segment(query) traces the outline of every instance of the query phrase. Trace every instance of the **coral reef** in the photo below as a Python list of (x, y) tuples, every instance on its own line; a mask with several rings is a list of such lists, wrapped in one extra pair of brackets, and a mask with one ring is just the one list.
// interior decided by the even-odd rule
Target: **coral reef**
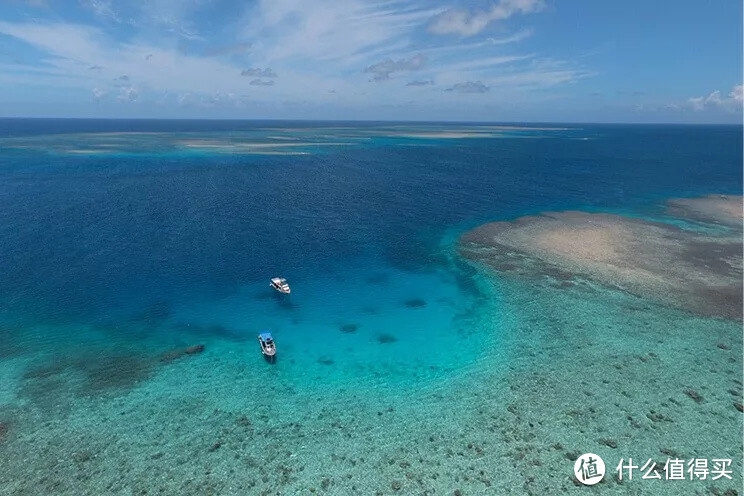
[[(497, 222), (483, 225), (465, 234), (461, 241), (461, 253), (471, 260), (482, 263), (501, 273), (560, 281), (559, 288), (575, 282), (578, 277), (619, 288), (635, 295), (664, 302), (701, 315), (742, 319), (742, 262), (741, 223), (733, 225), (730, 233), (712, 234), (680, 228), (674, 225), (611, 214), (570, 211), (566, 212), (548, 212), (540, 215), (523, 217), (510, 222)], [(732, 223), (732, 204), (741, 206), (741, 197), (728, 197), (720, 208), (712, 208), (725, 201), (706, 198), (677, 200), (675, 205), (708, 220), (715, 218), (728, 225)]]

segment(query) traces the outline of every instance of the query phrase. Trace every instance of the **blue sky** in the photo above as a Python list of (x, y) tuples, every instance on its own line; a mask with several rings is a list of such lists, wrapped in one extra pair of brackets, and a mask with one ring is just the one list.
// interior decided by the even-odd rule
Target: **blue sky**
[(243, 2), (222, 0), (153, 0), (145, 1), (83, 0), (4, 0), (0, 5), (0, 116), (347, 119), (719, 123), (742, 122), (742, 5), (740, 0), (697, 1), (491, 0), (452, 1), (428, 0), (260, 0)]

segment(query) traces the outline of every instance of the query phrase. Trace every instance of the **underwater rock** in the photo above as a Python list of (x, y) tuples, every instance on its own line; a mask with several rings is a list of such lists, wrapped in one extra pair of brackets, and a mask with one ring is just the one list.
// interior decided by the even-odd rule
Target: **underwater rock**
[(684, 456), (675, 450), (667, 448), (661, 448), (659, 451), (663, 454), (668, 456), (672, 458), (684, 458)]
[(417, 298), (413, 298), (415, 299), (409, 299), (404, 302), (405, 306), (409, 308), (420, 308), (426, 306), (427, 304), (425, 300)]
[(383, 333), (383, 334), (378, 335), (377, 339), (380, 344), (387, 344), (394, 343), (398, 341), (396, 337), (390, 334)]
[(201, 344), (197, 345), (190, 346), (185, 349), (185, 353), (190, 355), (193, 354), (197, 354), (203, 352), (205, 348), (205, 346)]
[(613, 439), (602, 439), (601, 438), (600, 443), (613, 449), (617, 449), (617, 442)]
[(87, 450), (84, 450), (73, 453), (72, 457), (73, 459), (76, 463), (83, 463), (88, 461), (92, 458), (92, 454), (88, 451)]
[(316, 361), (320, 364), (329, 366), (335, 364), (334, 360), (325, 356), (321, 357)]
[(354, 333), (358, 330), (359, 326), (356, 324), (345, 324), (340, 326), (339, 330), (343, 333)]
[(6, 422), (2, 421), (4, 422), (0, 422), (0, 441), (4, 440), (3, 439), (8, 433), (10, 429), (10, 422)]
[(213, 452), (220, 448), (222, 444), (221, 441), (218, 441), (212, 445), (208, 450), (209, 452)]
[(193, 355), (203, 353), (205, 346), (201, 344), (198, 345), (195, 345), (184, 348), (179, 348), (163, 353), (160, 357), (160, 361), (166, 363), (171, 362), (187, 355)]
[(686, 389), (688, 390), (685, 390), (685, 394), (695, 401), (697, 403), (701, 403), (705, 400), (704, 399), (699, 393), (694, 390), (690, 389)]
[(650, 412), (646, 414), (646, 417), (653, 422), (660, 422), (664, 421), (668, 422), (672, 422), (672, 419), (660, 413), (654, 412), (656, 411), (651, 410)]

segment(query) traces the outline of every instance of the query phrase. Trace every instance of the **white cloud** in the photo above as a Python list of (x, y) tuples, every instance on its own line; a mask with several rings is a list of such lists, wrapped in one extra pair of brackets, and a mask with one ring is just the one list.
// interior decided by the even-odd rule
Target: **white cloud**
[(488, 57), (460, 62), (455, 63), (441, 67), (441, 71), (473, 71), (486, 70), (494, 67), (495, 66), (528, 59), (533, 57), (533, 55), (516, 55), (512, 56), (504, 56)]
[(381, 49), (383, 53), (393, 46), (404, 46), (409, 44), (409, 36), (413, 28), (423, 23), (442, 10), (430, 8), (425, 2), (419, 5), (395, 0), (378, 3), (371, 3), (358, 0), (335, 1), (323, 0), (309, 2), (305, 0), (261, 0), (246, 13), (249, 20), (244, 36), (255, 40), (254, 45), (260, 49), (267, 63), (290, 59), (345, 62), (356, 62), (360, 54), (368, 54), (371, 50)]
[(411, 81), (406, 84), (406, 86), (424, 86), (431, 85), (435, 84), (433, 80), (414, 80), (416, 81)]
[(733, 87), (726, 97), (722, 97), (720, 90), (715, 90), (706, 96), (692, 97), (687, 100), (687, 107), (696, 111), (715, 110), (738, 111), (742, 111), (742, 84)]
[(116, 99), (122, 102), (127, 102), (129, 103), (134, 102), (138, 99), (139, 95), (138, 91), (133, 87), (130, 86), (126, 87), (122, 87), (118, 95)]
[(100, 100), (103, 96), (107, 94), (107, 91), (103, 89), (96, 87), (92, 89), (92, 92), (94, 100)]
[(88, 8), (96, 15), (102, 18), (120, 23), (120, 19), (114, 8), (111, 0), (80, 0), (80, 3)]
[(427, 57), (421, 54), (417, 54), (409, 59), (402, 59), (394, 60), (389, 58), (381, 62), (366, 67), (364, 72), (373, 75), (372, 81), (382, 81), (390, 79), (392, 73), (404, 71), (415, 71), (423, 69), (427, 62)]
[(47, 53), (44, 63), (36, 69), (50, 77), (66, 77), (69, 83), (90, 87), (91, 82), (101, 85), (118, 84), (135, 81), (144, 88), (182, 92), (202, 91), (207, 93), (234, 91), (245, 86), (245, 81), (240, 75), (240, 69), (210, 57), (188, 55), (176, 50), (144, 44), (118, 44), (107, 38), (100, 30), (86, 26), (60, 23), (52, 24), (39, 24), (35, 23), (17, 24), (0, 22), (0, 32), (22, 40)]
[(467, 93), (485, 93), (489, 91), (489, 87), (484, 84), (480, 81), (470, 81), (466, 82), (458, 83), (444, 90), (448, 92)]
[(499, 45), (519, 42), (532, 36), (535, 32), (531, 29), (525, 29), (520, 31), (519, 31), (512, 35), (502, 38), (497, 38), (489, 37), (486, 41), (493, 45)]
[(133, 4), (139, 8), (140, 12), (136, 19), (135, 23), (150, 25), (157, 27), (164, 27), (169, 31), (187, 39), (194, 40), (199, 40), (203, 39), (190, 19), (199, 9), (209, 4), (212, 0), (148, 0), (140, 2), (133, 2)]
[(544, 7), (544, 0), (501, 0), (488, 10), (473, 12), (463, 9), (450, 9), (437, 16), (429, 26), (429, 32), (436, 34), (445, 35), (453, 34), (465, 37), (476, 35), (482, 31), (492, 22), (507, 19), (517, 14), (526, 14), (541, 11)]
[(0, 21), (0, 33), (14, 37), (35, 46), (40, 49), (61, 58), (76, 61), (102, 61), (104, 53), (94, 40), (100, 39), (102, 33), (98, 29), (83, 25), (59, 23), (53, 24), (29, 23), (12, 23)]
[(734, 87), (729, 94), (729, 99), (730, 99), (736, 103), (741, 104), (742, 104), (743, 100), (743, 85), (741, 84), (734, 86)]
[(250, 69), (245, 69), (241, 71), (241, 76), (247, 76), (269, 78), (274, 78), (278, 75), (270, 68), (260, 69), (262, 68), (248, 68)]
[(96, 16), (105, 21), (130, 25), (136, 27), (146, 26), (164, 29), (187, 39), (202, 39), (189, 19), (197, 10), (212, 0), (150, 0), (139, 2), (116, 2), (112, 0), (78, 0), (81, 5), (89, 10)]
[[(183, 23), (182, 14), (158, 15), (146, 25), (122, 21), (132, 33), (124, 38), (119, 31), (104, 28), (106, 22), (88, 25), (59, 22), (0, 22), (0, 32), (32, 45), (44, 54), (29, 64), (0, 64), (1, 84), (41, 84), (63, 91), (76, 89), (99, 100), (179, 105), (238, 105), (246, 102), (279, 108), (289, 102), (305, 102), (309, 105), (333, 104), (340, 108), (407, 105), (413, 97), (421, 104), (436, 106), (435, 97), (440, 101), (455, 100), (455, 93), (488, 93), (482, 100), (494, 103), (507, 101), (518, 93), (572, 82), (591, 73), (570, 63), (547, 63), (532, 54), (508, 54), (508, 46), (533, 34), (527, 29), (512, 31), (499, 38), (480, 38), (467, 41), (431, 36), (424, 31), (433, 18), (441, 20), (442, 11), (423, 0), (386, 0), (371, 3), (363, 0), (305, 2), (301, 0), (259, 0), (236, 14), (236, 24), (246, 29), (210, 43), (185, 42), (180, 31), (167, 35), (163, 27)], [(537, 9), (538, 1), (504, 0), (496, 5), (497, 17)], [(115, 13), (123, 20), (148, 4), (99, 3), (123, 10)], [(192, 12), (203, 0), (156, 0), (153, 12), (159, 12), (165, 4), (189, 5)], [(359, 85), (370, 79), (377, 81), (389, 80), (402, 91), (392, 91), (388, 85), (366, 85), (362, 92)], [(452, 89), (448, 93), (428, 88), (435, 80), (438, 88)], [(157, 22), (161, 29), (152, 29)]]

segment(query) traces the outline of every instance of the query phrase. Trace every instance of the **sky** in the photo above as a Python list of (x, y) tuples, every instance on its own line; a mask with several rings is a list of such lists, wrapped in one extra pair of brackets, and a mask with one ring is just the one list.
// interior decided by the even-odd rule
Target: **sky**
[(0, 117), (37, 117), (414, 120), (537, 122), (741, 123), (742, 117), (742, 0), (610, 1), (582, 0), (378, 0), (145, 0), (3, 0), (0, 4)]

